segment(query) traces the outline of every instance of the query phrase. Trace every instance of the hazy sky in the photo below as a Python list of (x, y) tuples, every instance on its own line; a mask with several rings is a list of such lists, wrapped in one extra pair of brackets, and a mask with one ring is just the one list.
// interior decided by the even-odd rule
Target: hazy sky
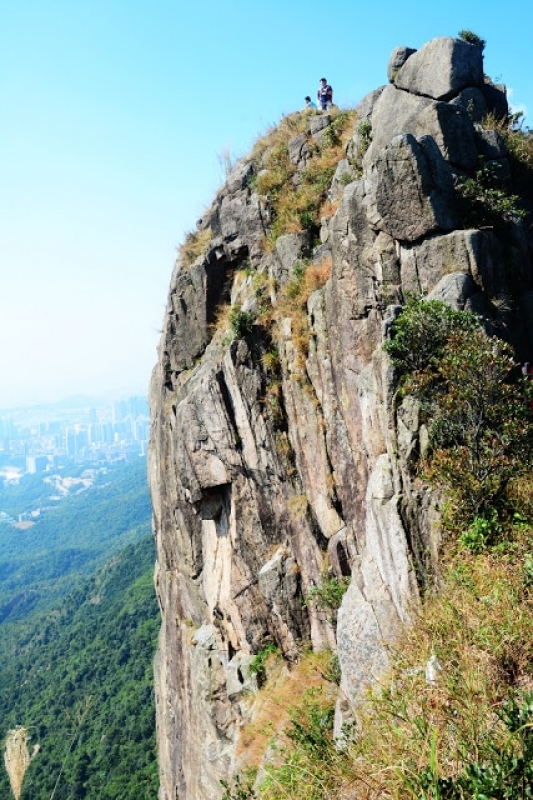
[(485, 71), (510, 87), (512, 103), (533, 110), (532, 0), (517, 0), (508, 6), (488, 0), (449, 0), (445, 3), (336, 0), (321, 4), (308, 0), (250, 0), (187, 2), (183, 0), (0, 0), (0, 408), (22, 403), (36, 403), (81, 393), (99, 396), (146, 391), (156, 349), (176, 247), (211, 200), (223, 177), (218, 156), (228, 148), (234, 157), (245, 154), (256, 137), (284, 114), (302, 107), (304, 94), (314, 94), (322, 75), (332, 84), (338, 105), (354, 105), (368, 92), (386, 81), (386, 62), (393, 47), (402, 44), (417, 47), (437, 35), (456, 35), (461, 28), (471, 29), (487, 40)]

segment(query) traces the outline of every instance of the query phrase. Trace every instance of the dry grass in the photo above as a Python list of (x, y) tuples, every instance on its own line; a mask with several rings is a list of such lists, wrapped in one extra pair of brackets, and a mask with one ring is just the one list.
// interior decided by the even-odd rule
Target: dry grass
[(211, 230), (208, 228), (201, 231), (192, 231), (186, 234), (185, 241), (179, 246), (179, 257), (183, 266), (188, 267), (192, 265), (196, 259), (205, 255), (212, 238)]
[(223, 303), (216, 309), (215, 320), (210, 327), (210, 333), (213, 338), (218, 332), (222, 335), (230, 334), (231, 329), (231, 321), (232, 307), (231, 303)]
[(326, 258), (319, 265), (311, 264), (304, 264), (297, 270), (294, 278), (280, 291), (277, 304), (263, 314), (262, 319), (263, 324), (281, 323), (284, 318), (291, 317), (291, 335), (292, 341), (298, 353), (298, 362), (297, 367), (303, 368), (307, 355), (309, 342), (311, 335), (308, 319), (307, 306), (308, 300), (315, 291), (323, 287), (331, 276), (332, 266), (331, 258)]
[(254, 145), (252, 151), (252, 158), (256, 161), (262, 159), (267, 151), (272, 150), (281, 145), (286, 145), (290, 139), (306, 131), (308, 123), (308, 116), (302, 113), (295, 113), (283, 117), (279, 124), (271, 126), (257, 141)]
[(328, 199), (327, 198), (322, 205), (319, 213), (322, 220), (324, 218), (329, 219), (335, 214), (339, 207), (339, 202), (337, 201), (334, 202)]
[(259, 167), (264, 166), (257, 179), (256, 189), (259, 193), (268, 197), (273, 211), (274, 219), (271, 232), (265, 244), (266, 250), (271, 249), (279, 236), (288, 233), (295, 233), (319, 225), (326, 199), (337, 164), (345, 155), (346, 145), (352, 133), (355, 112), (334, 110), (331, 123), (319, 145), (310, 135), (307, 142), (310, 155), (306, 169), (298, 174), (298, 182), (296, 186), (292, 183), (297, 171), (290, 160), (288, 146), (291, 139), (307, 130), (308, 118), (307, 114), (297, 114), (284, 118), (278, 127), (272, 130), (257, 143), (252, 154)]
[(252, 708), (253, 721), (244, 728), (239, 739), (238, 757), (242, 756), (244, 764), (258, 767), (273, 738), (280, 735), (290, 719), (289, 709), (302, 701), (306, 692), (310, 689), (322, 689), (325, 695), (329, 695), (330, 680), (326, 677), (331, 654), (328, 650), (319, 653), (307, 652), (299, 662), (289, 670), (278, 655), (272, 654), (267, 663), (267, 683), (256, 695)]
[[(519, 699), (533, 688), (533, 642), (530, 631), (533, 608), (533, 529), (524, 523), (506, 529), (507, 539), (491, 550), (477, 555), (457, 549), (449, 549), (444, 566), (444, 592), (427, 600), (414, 624), (404, 632), (393, 655), (393, 667), (361, 708), (355, 737), (346, 750), (339, 751), (325, 734), (320, 749), (315, 746), (318, 729), (308, 712), (314, 698), (290, 693), (287, 700), (285, 684), (278, 705), (277, 686), (275, 680), (264, 688), (275, 701), (273, 707), (265, 703), (258, 727), (265, 727), (264, 738), (255, 752), (257, 727), (247, 731), (249, 748), (258, 755), (273, 734), (277, 735), (278, 747), (267, 768), (267, 777), (257, 796), (263, 800), (344, 800), (355, 797), (359, 800), (416, 800), (440, 797), (439, 790), (422, 784), (429, 773), (434, 779), (459, 777), (470, 764), (487, 764), (509, 744), (509, 733), (496, 713), (510, 695)], [(296, 719), (298, 737), (291, 736), (283, 710), (284, 703), (294, 704), (288, 723)], [(433, 656), (439, 661), (435, 682), (427, 682), (426, 665)], [(306, 663), (310, 672), (300, 682), (314, 687), (311, 662)], [(273, 725), (266, 725), (272, 713)]]
[[(523, 525), (510, 542), (493, 551), (479, 555), (451, 552), (448, 559), (446, 587), (443, 594), (429, 601), (416, 621), (399, 642), (392, 672), (373, 698), (362, 721), (361, 735), (353, 752), (354, 768), (353, 783), (361, 800), (379, 797), (404, 798), (412, 796), (405, 783), (405, 777), (422, 773), (432, 762), (432, 749), (436, 747), (436, 772), (441, 777), (456, 777), (468, 764), (482, 760), (490, 744), (505, 739), (506, 733), (494, 712), (510, 693), (533, 689), (533, 642), (531, 638), (531, 613), (533, 609), (533, 592), (524, 577), (523, 565), (525, 554), (531, 545), (531, 530)], [(425, 665), (434, 654), (442, 668), (435, 685), (426, 682)]]
[(300, 494), (289, 497), (287, 501), (287, 510), (290, 517), (294, 520), (300, 520), (305, 518), (309, 507), (309, 503), (306, 495)]

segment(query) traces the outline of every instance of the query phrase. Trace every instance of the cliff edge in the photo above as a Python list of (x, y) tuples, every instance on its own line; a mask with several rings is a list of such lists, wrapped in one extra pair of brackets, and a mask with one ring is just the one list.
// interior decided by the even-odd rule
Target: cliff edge
[[(414, 399), (396, 397), (394, 372), (382, 344), (408, 293), (422, 294), (475, 313), (512, 343), (520, 360), (533, 362), (533, 240), (526, 226), (510, 213), (501, 225), (478, 224), (466, 214), (458, 184), (489, 163), (504, 190), (512, 190), (512, 172), (503, 138), (483, 123), (488, 112), (495, 119), (508, 116), (505, 89), (484, 77), (481, 47), (443, 36), (416, 50), (397, 48), (388, 63), (389, 83), (363, 98), (356, 112), (290, 116), (235, 167), (182, 250), (173, 273), (151, 393), (152, 432), (148, 466), (157, 550), (156, 585), (163, 618), (155, 669), (161, 800), (215, 800), (223, 795), (222, 785), (245, 761), (241, 730), (253, 718), (258, 672), (248, 667), (269, 643), (278, 647), (289, 670), (298, 663), (304, 647), (337, 652), (341, 673), (336, 712), (337, 729), (350, 717), (363, 691), (387, 666), (391, 644), (438, 573), (439, 497), (413, 475), (412, 466), (424, 434)], [(350, 580), (336, 619), (308, 597), (330, 577)]]

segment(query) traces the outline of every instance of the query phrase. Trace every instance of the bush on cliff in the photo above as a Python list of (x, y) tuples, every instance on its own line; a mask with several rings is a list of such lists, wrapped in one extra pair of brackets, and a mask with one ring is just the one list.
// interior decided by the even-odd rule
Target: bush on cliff
[(523, 117), (519, 114), (512, 115), (506, 120), (502, 120), (493, 115), (488, 115), (483, 121), (483, 127), (490, 130), (495, 130), (503, 138), (507, 151), (515, 190), (519, 193), (530, 209), (533, 202), (533, 132), (523, 125)]
[(472, 176), (458, 178), (458, 185), (463, 223), (466, 228), (477, 228), (489, 226), (499, 229), (504, 223), (527, 218), (527, 211), (520, 206), (521, 201), (518, 195), (510, 194), (502, 186), (499, 174), (501, 167), (500, 163), (487, 163), (480, 157), (479, 166)]
[(469, 526), (477, 516), (488, 519), (494, 510), (504, 510), (508, 504), (507, 489), (512, 480), (530, 471), (533, 454), (533, 419), (530, 407), (532, 392), (531, 382), (521, 375), (509, 345), (495, 337), (488, 337), (472, 314), (453, 311), (441, 303), (412, 299), (391, 327), (392, 340), (385, 346), (400, 374), (404, 389), (419, 398), (428, 427), (430, 447), (421, 464), (423, 477), (447, 490), (453, 517)]

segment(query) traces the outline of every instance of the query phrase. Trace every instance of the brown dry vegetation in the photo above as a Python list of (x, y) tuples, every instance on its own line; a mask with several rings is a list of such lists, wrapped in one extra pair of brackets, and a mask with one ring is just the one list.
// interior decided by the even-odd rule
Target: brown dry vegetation
[(320, 264), (303, 263), (295, 270), (294, 278), (279, 291), (276, 305), (267, 309), (262, 316), (261, 321), (267, 325), (274, 323), (279, 324), (286, 318), (291, 318), (291, 335), (292, 341), (299, 355), (300, 364), (301, 368), (306, 360), (311, 332), (308, 319), (307, 306), (308, 300), (315, 291), (323, 287), (331, 276), (332, 266), (331, 258), (326, 258)]
[[(533, 529), (522, 521), (508, 527), (499, 545), (477, 556), (456, 546), (448, 549), (443, 567), (442, 593), (426, 600), (412, 624), (404, 633), (393, 652), (391, 669), (364, 703), (351, 744), (343, 750), (336, 749), (331, 731), (318, 729), (316, 716), (310, 718), (309, 710), (316, 702), (316, 695), (293, 695), (280, 701), (294, 706), (288, 717), (278, 710), (269, 736), (277, 732), (278, 747), (266, 768), (266, 777), (256, 795), (263, 800), (334, 800), (387, 798), (392, 800), (439, 799), (437, 788), (423, 788), (423, 779), (430, 774), (435, 785), (439, 778), (457, 779), (470, 764), (485, 764), (510, 745), (509, 733), (497, 713), (511, 695), (519, 700), (533, 689), (533, 643), (531, 632), (533, 605)], [(254, 729), (249, 728), (247, 741), (257, 764), (262, 746), (268, 743), (268, 736), (256, 741)], [(437, 680), (432, 684), (426, 680), (426, 664), (433, 655), (438, 661)], [(325, 692), (320, 702), (332, 710), (333, 698)], [(276, 695), (276, 683), (267, 683), (264, 696)], [(316, 686), (310, 673), (306, 678), (306, 688)], [(272, 709), (266, 704), (263, 715), (266, 721)], [(321, 737), (320, 753), (313, 745)], [(519, 746), (510, 742), (519, 757)], [(294, 738), (294, 721), (299, 727)]]
[(267, 662), (267, 683), (255, 696), (252, 707), (253, 719), (243, 730), (239, 739), (238, 755), (247, 766), (258, 766), (272, 739), (277, 736), (281, 736), (284, 728), (289, 720), (289, 709), (302, 701), (306, 692), (310, 689), (321, 690), (331, 703), (331, 683), (327, 676), (331, 654), (328, 650), (318, 653), (306, 652), (298, 663), (289, 669), (278, 654), (271, 654)]
[[(484, 760), (495, 742), (503, 745), (508, 735), (495, 712), (512, 691), (520, 693), (533, 689), (533, 642), (530, 635), (533, 606), (533, 594), (523, 570), (524, 558), (531, 544), (531, 528), (522, 527), (504, 547), (480, 555), (449, 553), (444, 593), (428, 602), (415, 622), (399, 643), (393, 669), (382, 687), (382, 694), (375, 696), (362, 723), (362, 732), (353, 753), (359, 759), (354, 777), (361, 798), (381, 796), (399, 798), (412, 796), (405, 783), (405, 777), (427, 770), (432, 760), (432, 748), (436, 747), (436, 772), (439, 777), (457, 777), (468, 764)], [(427, 683), (423, 667), (432, 655), (436, 656), (442, 668), (435, 686)]]
[(345, 155), (346, 145), (353, 131), (355, 112), (335, 109), (331, 112), (332, 122), (319, 143), (308, 135), (308, 145), (310, 156), (306, 170), (299, 173), (296, 186), (293, 181), (297, 173), (296, 166), (290, 162), (288, 145), (291, 139), (301, 133), (306, 132), (309, 118), (305, 113), (296, 114), (285, 117), (277, 128), (273, 129), (257, 142), (252, 153), (258, 167), (264, 166), (257, 179), (255, 189), (268, 198), (273, 212), (274, 220), (271, 232), (265, 244), (267, 250), (272, 248), (277, 238), (282, 234), (295, 233), (319, 224), (321, 216), (327, 216), (334, 212), (331, 205), (325, 205), (329, 188), (338, 163)]
[(200, 231), (192, 231), (186, 234), (185, 241), (179, 246), (179, 257), (183, 266), (187, 267), (192, 265), (196, 259), (205, 255), (212, 238), (211, 230), (208, 228)]
[[(4, 762), (9, 778), (11, 787), (15, 800), (19, 800), (21, 794), (24, 777), (31, 762), (32, 758), (29, 753), (28, 746), (29, 735), (27, 730), (24, 726), (8, 731), (5, 740)], [(34, 749), (34, 755), (38, 750), (37, 745)]]

